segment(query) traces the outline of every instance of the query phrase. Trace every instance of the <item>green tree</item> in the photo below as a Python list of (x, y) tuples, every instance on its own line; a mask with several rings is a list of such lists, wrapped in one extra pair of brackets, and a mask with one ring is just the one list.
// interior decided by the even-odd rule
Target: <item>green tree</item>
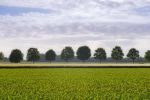
[(145, 60), (149, 61), (150, 63), (150, 50), (148, 50), (145, 54)]
[(67, 62), (72, 59), (74, 58), (74, 52), (72, 48), (73, 47), (66, 47), (62, 50), (61, 55), (61, 59), (66, 61)]
[(78, 59), (83, 61), (84, 63), (84, 61), (89, 59), (91, 56), (91, 51), (89, 47), (87, 46), (82, 46), (78, 48), (77, 53), (77, 57)]
[(127, 55), (128, 58), (132, 59), (132, 60), (134, 64), (135, 60), (139, 58), (139, 51), (134, 48), (133, 48), (131, 49), (130, 49)]
[(38, 49), (36, 48), (30, 48), (29, 50), (28, 48), (27, 57), (27, 61), (32, 61), (34, 64), (34, 62), (39, 60), (40, 59), (40, 55)]
[(54, 52), (51, 48), (51, 50), (48, 50), (45, 55), (45, 58), (48, 62), (49, 60), (51, 64), (52, 61), (55, 61), (56, 57), (56, 55), (55, 50)]
[(97, 48), (99, 49), (95, 50), (94, 58), (100, 61), (100, 64), (102, 60), (106, 60), (106, 51), (102, 48)]
[(13, 63), (20, 63), (23, 59), (23, 54), (19, 49), (16, 49), (12, 50), (12, 51), (9, 57), (9, 61)]
[(0, 53), (0, 60), (3, 60), (4, 59), (4, 55), (1, 51)]
[(123, 59), (124, 54), (120, 46), (115, 46), (117, 47), (113, 48), (112, 53), (111, 55), (112, 59), (116, 60), (118, 63), (118, 61)]

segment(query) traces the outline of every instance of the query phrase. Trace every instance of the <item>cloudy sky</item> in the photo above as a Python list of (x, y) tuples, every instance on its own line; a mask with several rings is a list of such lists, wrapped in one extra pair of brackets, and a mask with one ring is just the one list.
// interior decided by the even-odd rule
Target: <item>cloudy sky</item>
[(79, 46), (84, 45), (88, 45), (93, 51), (98, 47), (102, 47), (106, 49), (109, 56), (111, 50), (114, 46), (119, 45), (123, 48), (124, 52), (126, 52), (132, 47), (136, 47), (140, 52), (142, 56), (146, 50), (150, 49), (150, 0), (0, 0), (0, 50), (7, 56), (9, 55), (11, 50), (15, 48), (21, 49), (26, 54), (27, 49), (31, 47), (37, 47), (41, 53), (45, 53), (47, 50), (52, 48), (59, 54), (62, 49), (66, 46), (72, 46), (76, 50)]

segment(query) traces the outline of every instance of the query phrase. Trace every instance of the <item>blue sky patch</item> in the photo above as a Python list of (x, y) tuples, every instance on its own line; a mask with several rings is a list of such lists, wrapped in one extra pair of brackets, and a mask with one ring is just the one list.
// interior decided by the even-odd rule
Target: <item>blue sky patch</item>
[(139, 15), (147, 16), (148, 15), (149, 17), (150, 13), (150, 4), (149, 6), (145, 6), (136, 8), (133, 10)]
[(4, 6), (0, 6), (0, 14), (3, 15), (9, 14), (10, 15), (19, 15), (23, 13), (35, 12), (44, 13), (50, 13), (55, 11), (52, 10), (38, 8), (34, 8), (22, 7), (14, 7)]

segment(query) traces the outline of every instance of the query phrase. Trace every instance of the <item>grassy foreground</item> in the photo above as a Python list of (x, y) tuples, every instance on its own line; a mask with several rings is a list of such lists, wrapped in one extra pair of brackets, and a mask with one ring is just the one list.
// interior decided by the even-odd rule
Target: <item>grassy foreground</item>
[(100, 68), (102, 69), (96, 68), (92, 69), (86, 68), (75, 68), (77, 69), (71, 68), (63, 68), (59, 69), (60, 68), (56, 69), (0, 69), (0, 98), (3, 100), (44, 100), (49, 99), (66, 100), (71, 99), (76, 100), (80, 99), (89, 100), (94, 100), (92, 99), (99, 100), (106, 100), (104, 99), (111, 100), (149, 100), (150, 98), (150, 69), (138, 68), (140, 69), (126, 69), (128, 68), (119, 69), (113, 68), (115, 69), (108, 69)]

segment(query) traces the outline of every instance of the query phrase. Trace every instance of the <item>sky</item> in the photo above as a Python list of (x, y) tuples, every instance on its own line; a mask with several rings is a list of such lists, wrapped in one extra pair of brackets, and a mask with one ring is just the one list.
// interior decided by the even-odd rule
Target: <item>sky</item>
[(141, 56), (144, 56), (145, 51), (149, 50), (150, 48), (150, 0), (1, 0), (0, 3), (0, 50), (8, 57), (12, 49), (20, 49), (25, 54), (30, 47), (35, 47), (39, 49), (40, 53), (45, 53), (49, 49), (54, 49), (57, 53), (59, 55), (62, 49), (66, 46), (71, 46), (74, 48), (75, 52), (79, 46), (86, 45), (91, 48), (92, 52), (99, 47), (105, 48), (109, 57), (113, 47), (117, 46), (121, 46), (123, 50), (126, 54), (130, 48), (137, 48), (140, 52)]

